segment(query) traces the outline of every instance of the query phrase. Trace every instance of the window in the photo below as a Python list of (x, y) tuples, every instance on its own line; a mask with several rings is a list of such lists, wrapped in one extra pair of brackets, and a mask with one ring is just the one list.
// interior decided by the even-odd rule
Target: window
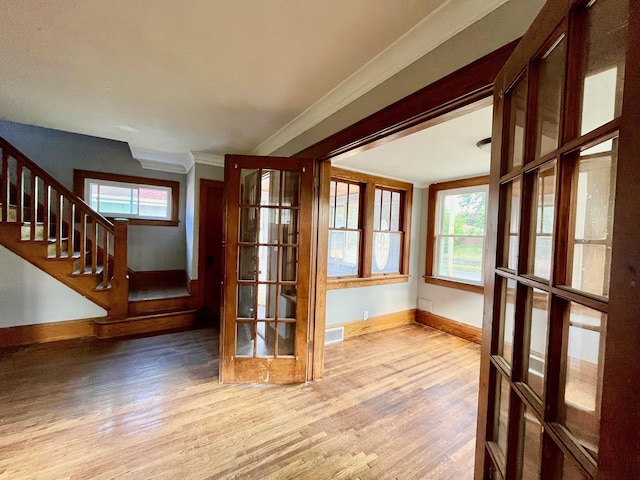
[(486, 209), (488, 193), (488, 177), (477, 177), (464, 180), (432, 184), (429, 189), (429, 207), (427, 253), (426, 282), (461, 288), (474, 291), (482, 291), (483, 279)]
[(377, 284), (408, 281), (408, 265), (409, 235), (412, 195), (412, 184), (355, 172), (333, 168), (329, 196), (328, 267), (328, 289), (360, 286), (364, 283)]
[(179, 182), (175, 182), (105, 173), (79, 170), (74, 170), (74, 191), (80, 196), (95, 210), (107, 217), (120, 217), (130, 219), (130, 224), (165, 225), (178, 225)]

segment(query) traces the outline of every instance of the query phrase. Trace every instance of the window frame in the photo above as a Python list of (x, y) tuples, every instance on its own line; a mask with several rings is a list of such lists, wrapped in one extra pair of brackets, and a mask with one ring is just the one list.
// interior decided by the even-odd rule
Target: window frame
[(127, 218), (129, 225), (164, 226), (179, 226), (179, 182), (173, 181), (133, 176), (102, 172), (74, 169), (74, 193), (81, 198), (88, 204), (90, 203), (86, 197), (85, 186), (87, 181), (96, 180), (108, 184), (113, 182), (131, 185), (168, 188), (171, 192), (170, 215), (168, 219), (161, 219), (146, 217), (131, 216), (126, 214), (118, 215), (101, 214), (110, 220), (114, 218)]
[[(458, 190), (475, 187), (485, 186), (487, 190), (487, 206), (488, 201), (489, 176), (485, 175), (458, 180), (434, 183), (429, 186), (427, 215), (427, 227), (426, 260), (424, 280), (427, 283), (478, 293), (484, 293), (484, 284), (481, 285), (477, 284), (449, 278), (442, 278), (435, 275), (436, 267), (436, 260), (437, 226), (439, 206), (438, 203), (438, 197), (441, 192), (449, 190)], [(486, 248), (486, 226), (485, 228), (484, 244)]]
[[(361, 232), (361, 237), (359, 257), (360, 261), (358, 276), (327, 276), (327, 289), (353, 288), (357, 287), (409, 282), (409, 272), (410, 240), (411, 234), (411, 217), (413, 197), (413, 187), (411, 183), (344, 169), (338, 168), (332, 166), (330, 176), (333, 181), (360, 185), (360, 198), (359, 223)], [(374, 227), (373, 223), (375, 202), (375, 191), (377, 187), (400, 193), (400, 212), (399, 227), (402, 233), (399, 272), (389, 273), (372, 273), (373, 255), (373, 241)], [(327, 237), (331, 229), (327, 229)]]

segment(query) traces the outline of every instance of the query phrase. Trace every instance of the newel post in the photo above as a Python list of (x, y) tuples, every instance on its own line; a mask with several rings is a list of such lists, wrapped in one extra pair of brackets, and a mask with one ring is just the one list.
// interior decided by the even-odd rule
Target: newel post
[(114, 218), (114, 246), (113, 255), (114, 259), (113, 276), (111, 280), (113, 296), (113, 302), (110, 313), (111, 318), (118, 319), (126, 318), (128, 313), (129, 280), (127, 262), (128, 254), (127, 250), (128, 232), (128, 219), (120, 218)]

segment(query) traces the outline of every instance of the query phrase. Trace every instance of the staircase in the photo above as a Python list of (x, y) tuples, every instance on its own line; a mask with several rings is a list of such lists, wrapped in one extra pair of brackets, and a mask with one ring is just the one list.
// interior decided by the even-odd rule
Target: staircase
[(141, 310), (135, 302), (129, 302), (129, 271), (127, 267), (127, 248), (128, 220), (121, 219), (108, 220), (0, 136), (0, 244), (7, 248), (108, 311), (108, 318), (96, 321), (95, 331), (99, 337), (109, 337), (189, 326), (195, 323), (196, 312), (192, 309), (197, 303), (195, 297), (153, 303)]

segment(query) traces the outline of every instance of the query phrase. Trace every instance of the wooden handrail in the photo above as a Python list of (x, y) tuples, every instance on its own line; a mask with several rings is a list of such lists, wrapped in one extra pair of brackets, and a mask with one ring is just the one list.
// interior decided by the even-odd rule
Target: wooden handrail
[[(128, 312), (128, 284), (127, 255), (128, 219), (116, 219), (113, 223), (96, 211), (82, 199), (49, 174), (6, 140), (0, 136), (0, 203), (3, 207), (1, 211), (0, 222), (5, 223), (12, 222), (22, 225), (29, 221), (28, 238), (22, 232), (22, 238), (34, 241), (43, 241), (56, 252), (48, 251), (49, 258), (64, 259), (73, 259), (75, 273), (82, 275), (86, 273), (100, 274), (97, 289), (110, 292), (110, 316), (114, 318), (125, 318)], [(9, 206), (16, 209), (16, 220), (9, 217)], [(113, 263), (110, 269), (109, 248), (113, 248)], [(13, 172), (10, 165), (15, 165), (15, 185), (12, 179)], [(91, 255), (91, 263), (87, 263), (87, 255)], [(43, 233), (41, 239), (39, 233), (40, 225)], [(98, 271), (101, 262), (102, 272)]]

